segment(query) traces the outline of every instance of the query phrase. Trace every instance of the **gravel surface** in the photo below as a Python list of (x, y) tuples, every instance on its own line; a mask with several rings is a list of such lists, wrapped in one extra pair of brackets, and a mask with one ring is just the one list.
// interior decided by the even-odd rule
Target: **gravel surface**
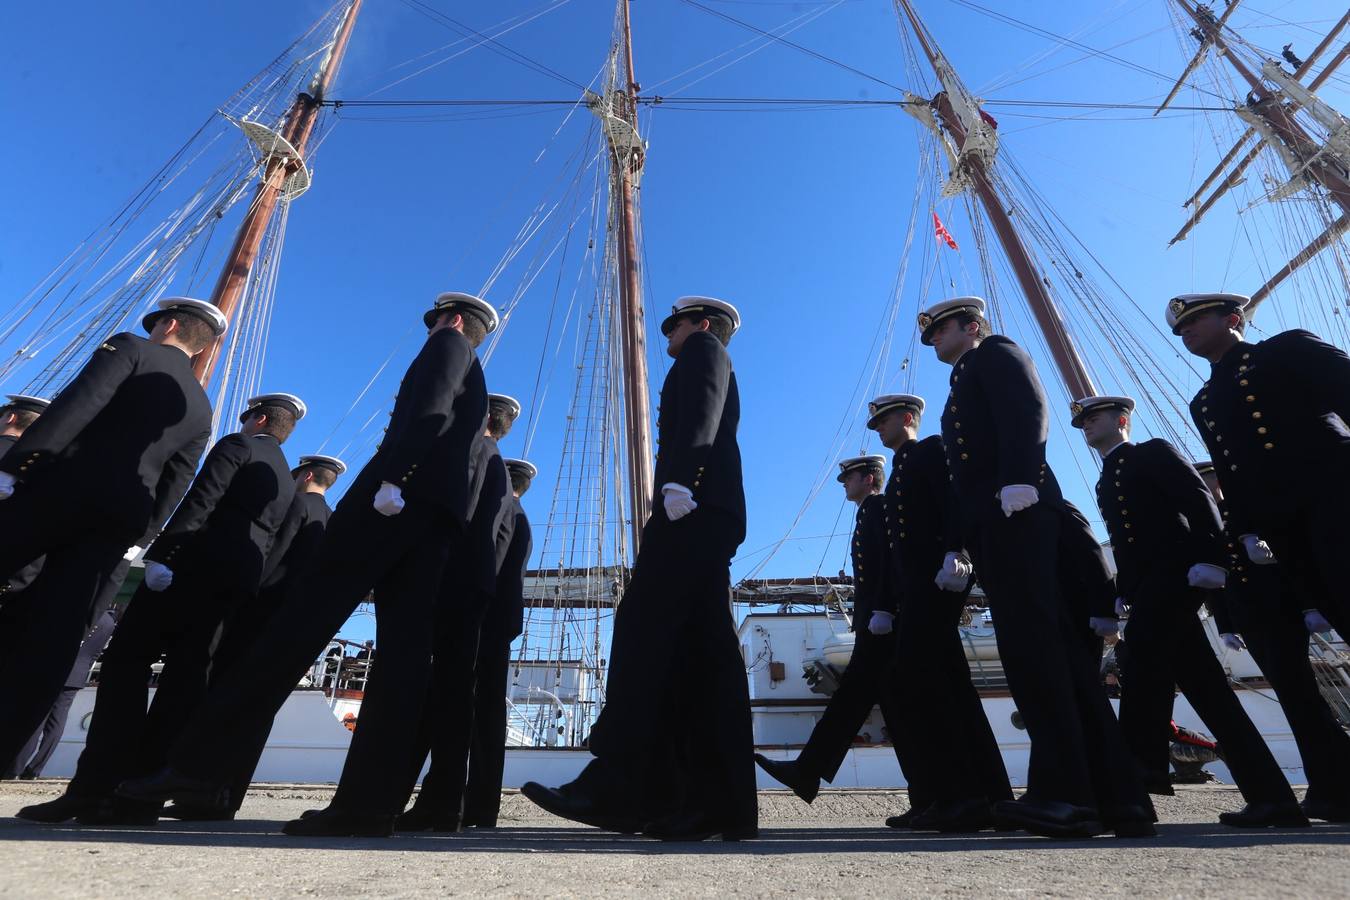
[[(0, 896), (7, 897), (448, 896), (760, 896), (789, 893), (799, 897), (953, 896), (1320, 897), (1350, 897), (1350, 825), (1316, 824), (1310, 829), (1246, 832), (1217, 826), (1216, 813), (1241, 807), (1241, 797), (1230, 787), (1181, 788), (1175, 798), (1157, 798), (1162, 825), (1157, 839), (1056, 842), (1014, 834), (945, 837), (886, 829), (881, 819), (907, 808), (904, 791), (824, 791), (811, 807), (784, 792), (761, 792), (761, 840), (739, 843), (666, 844), (573, 825), (544, 813), (512, 791), (504, 799), (501, 827), (493, 831), (371, 839), (298, 839), (277, 833), (281, 822), (327, 802), (331, 788), (262, 785), (251, 793), (239, 821), (227, 823), (161, 823), (155, 828), (90, 828), (37, 825), (0, 817)], [(63, 781), (0, 783), (0, 816), (59, 794)]]

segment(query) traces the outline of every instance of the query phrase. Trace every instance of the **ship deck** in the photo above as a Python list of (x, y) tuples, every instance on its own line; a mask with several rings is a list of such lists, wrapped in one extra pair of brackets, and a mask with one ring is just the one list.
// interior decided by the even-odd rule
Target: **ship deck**
[[(100, 829), (33, 825), (11, 818), (0, 819), (0, 867), (7, 897), (424, 896), (672, 896), (999, 896), (1032, 894), (1057, 896), (1320, 897), (1341, 895), (1350, 879), (1350, 826), (1318, 824), (1311, 828), (1248, 833), (1215, 825), (1216, 813), (1242, 805), (1237, 790), (1227, 786), (1182, 787), (1175, 798), (1157, 798), (1163, 827), (1157, 839), (1053, 842), (1021, 835), (946, 836), (897, 832), (881, 826), (882, 818), (906, 808), (904, 791), (825, 791), (811, 807), (780, 791), (760, 792), (762, 839), (743, 843), (666, 844), (572, 825), (541, 812), (512, 791), (505, 799), (501, 829), (483, 833), (332, 840), (290, 838), (276, 832), (280, 821), (327, 802), (332, 788), (260, 784), (251, 793), (238, 822), (205, 824), (163, 822), (156, 828)], [(0, 783), (0, 816), (56, 795), (63, 781)]]

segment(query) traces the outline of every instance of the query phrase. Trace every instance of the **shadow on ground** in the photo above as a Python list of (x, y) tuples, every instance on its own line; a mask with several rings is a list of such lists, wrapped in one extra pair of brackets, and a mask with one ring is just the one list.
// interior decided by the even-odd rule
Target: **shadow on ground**
[(162, 822), (159, 826), (118, 828), (68, 825), (43, 826), (12, 819), (0, 823), (0, 842), (35, 841), (72, 844), (117, 843), (179, 847), (342, 849), (486, 853), (575, 853), (633, 855), (714, 854), (768, 856), (808, 854), (867, 853), (1027, 852), (1060, 850), (1076, 847), (1119, 850), (1244, 848), (1249, 847), (1343, 845), (1350, 843), (1350, 825), (1318, 824), (1311, 828), (1240, 831), (1213, 824), (1162, 825), (1156, 838), (1120, 840), (1107, 836), (1082, 841), (1056, 841), (1020, 834), (937, 835), (872, 827), (762, 828), (760, 840), (745, 842), (672, 843), (575, 827), (506, 827), (485, 831), (473, 830), (456, 834), (419, 833), (383, 839), (359, 838), (296, 838), (279, 833), (281, 821), (247, 820), (224, 823)]

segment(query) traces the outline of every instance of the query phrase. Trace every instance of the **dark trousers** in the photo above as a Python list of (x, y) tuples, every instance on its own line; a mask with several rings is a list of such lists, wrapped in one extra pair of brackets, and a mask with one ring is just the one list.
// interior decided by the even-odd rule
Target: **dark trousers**
[(1119, 725), (1097, 675), (1100, 661), (1091, 657), (1082, 624), (1075, 624), (1071, 605), (1061, 594), (1061, 584), (1073, 580), (1062, 570), (1078, 568), (1060, 557), (1061, 513), (1041, 502), (1008, 518), (997, 512), (979, 521), (967, 536), (967, 545), (993, 614), (999, 653), (1008, 683), (1031, 740), (1028, 796), (1039, 801), (1057, 801), (1101, 809), (1104, 814), (1130, 806), (1150, 808), (1149, 800), (1124, 748)]
[(707, 506), (672, 524), (659, 508), (646, 525), (634, 573), (616, 613), (605, 707), (592, 728), (590, 748), (595, 757), (578, 779), (578, 786), (640, 819), (673, 808), (705, 813), (737, 829), (757, 826), (757, 805), (748, 683), (729, 601), (729, 564), (742, 535), (738, 522)]
[(924, 724), (909, 700), (912, 694), (898, 695), (896, 675), (896, 633), (879, 636), (870, 633), (860, 618), (855, 618), (855, 640), (852, 654), (826, 707), (797, 759), (800, 768), (811, 775), (832, 783), (856, 736), (874, 707), (879, 706), (900, 767), (906, 781), (911, 805), (922, 810), (940, 797), (937, 781), (932, 777), (932, 763), (921, 735)]
[[(433, 667), (433, 685), (424, 714), (421, 745), (430, 750), (431, 764), (424, 778), (414, 809), (430, 813), (440, 821), (460, 821), (464, 825), (495, 826), (498, 817), (505, 754), (506, 708), (503, 695), (509, 663), (510, 639), (503, 640), (497, 632), (466, 621), (458, 642), (445, 653), (438, 651)], [(426, 758), (425, 750), (418, 758), (417, 769)]]
[(483, 598), (469, 580), (447, 570), (447, 577), (437, 598), (436, 631), (430, 686), (420, 720), (414, 754), (402, 796), (405, 803), (429, 754), (431, 763), (423, 779), (417, 802), (419, 812), (430, 813), (443, 822), (458, 822), (461, 816), (474, 720), (475, 677), (481, 627), (485, 611)]
[[(896, 640), (895, 693), (914, 709), (902, 724), (920, 744), (935, 798), (960, 800), (983, 797), (992, 802), (1013, 798), (1002, 755), (972, 679), (958, 628), (966, 594), (939, 590), (935, 585), (928, 591), (902, 600), (895, 626)], [(894, 728), (891, 739), (897, 740)], [(915, 795), (911, 786), (911, 803)]]
[[(399, 790), (405, 780), (427, 687), (432, 647), (434, 597), (450, 544), (461, 539), (461, 530), (442, 511), (411, 499), (398, 515), (386, 518), (371, 507), (375, 486), (356, 484), (341, 500), (331, 518), (313, 566), (230, 674), (224, 675), (174, 746), (169, 762), (177, 771), (226, 784), (252, 765), (267, 737), (265, 729), (301, 678), (359, 604), (373, 589), (375, 596), (379, 661), (372, 671), (333, 806), (366, 813), (389, 814), (399, 812)], [(221, 722), (229, 722), (231, 730), (222, 734)]]
[(1249, 577), (1258, 587), (1234, 604), (1248, 648), (1277, 695), (1299, 750), (1308, 786), (1307, 798), (1350, 805), (1350, 737), (1340, 725), (1319, 688), (1308, 655), (1309, 637), (1296, 602), (1281, 602), (1280, 592), (1290, 590), (1279, 576), (1280, 568), (1248, 567)]
[(1169, 767), (1169, 730), (1175, 693), (1178, 687), (1221, 746), (1225, 761), (1247, 802), (1295, 802), (1292, 790), (1257, 728), (1246, 715), (1204, 633), (1203, 625), (1197, 615), (1203, 592), (1185, 586), (1184, 573), (1164, 573), (1157, 581), (1180, 582), (1180, 587), (1146, 580), (1133, 597), (1124, 636), (1128, 650), (1122, 675), (1120, 723), (1128, 746), (1147, 780), (1167, 782)]
[(132, 540), (100, 529), (101, 519), (70, 508), (70, 499), (38, 485), (22, 485), (9, 500), (0, 501), (0, 573), (13, 573), (44, 553), (47, 560), (35, 581), (24, 590), (23, 608), (1, 635), (6, 650), (0, 657), (0, 683), (11, 687), (0, 702), (0, 760), (13, 760), (45, 719), (61, 691), (78, 654), (99, 589), (111, 578)]
[(498, 633), (484, 635), (480, 640), (476, 671), (473, 728), (463, 806), (463, 824), (482, 827), (496, 826), (500, 807), (505, 758), (508, 715), (505, 695), (510, 663), (511, 640)]
[[(245, 656), (255, 638), (266, 630), (268, 623), (286, 595), (291, 578), (284, 583), (266, 588), (246, 598), (222, 627), (211, 662), (208, 691), (213, 690)], [(229, 806), (237, 812), (244, 800), (272, 727), (274, 716), (268, 716), (265, 721), (260, 719), (253, 723), (253, 729), (242, 743), (255, 751), (245, 759), (241, 751), (238, 767), (228, 785)]]
[(27, 778), (38, 778), (60, 743), (74, 698), (86, 684), (91, 668), (110, 640), (117, 623), (117, 617), (110, 603), (122, 578), (116, 578), (109, 597), (109, 603), (86, 636), (64, 686), (49, 711), (43, 724), (32, 736), (3, 777), (19, 776)]
[[(96, 699), (84, 749), (69, 788), (71, 795), (108, 796), (122, 780), (154, 773), (166, 765), (168, 752), (181, 728), (205, 698), (214, 644), (221, 622), (250, 590), (262, 560), (258, 552), (229, 555), (230, 567), (212, 554), (184, 552), (170, 588), (157, 592), (142, 584), (136, 591), (103, 656)], [(147, 709), (152, 666), (164, 658), (153, 700)]]

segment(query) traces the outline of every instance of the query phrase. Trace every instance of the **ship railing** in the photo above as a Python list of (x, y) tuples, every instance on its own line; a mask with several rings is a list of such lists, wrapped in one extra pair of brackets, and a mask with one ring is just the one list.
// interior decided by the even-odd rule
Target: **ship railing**
[(1333, 641), (1320, 634), (1312, 634), (1309, 648), (1310, 661), (1319, 689), (1342, 728), (1350, 728), (1350, 653), (1345, 649), (1346, 643), (1342, 641)]
[(505, 699), (508, 715), (508, 735), (513, 724), (517, 726), (517, 730), (528, 733), (529, 741), (525, 746), (540, 746), (546, 742), (546, 736), (528, 714), (514, 703), (509, 695), (505, 695)]

